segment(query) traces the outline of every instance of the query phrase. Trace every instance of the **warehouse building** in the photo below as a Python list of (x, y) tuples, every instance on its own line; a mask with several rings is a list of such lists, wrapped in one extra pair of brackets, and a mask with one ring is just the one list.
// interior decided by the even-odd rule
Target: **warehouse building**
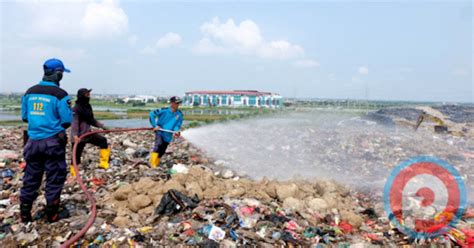
[(282, 97), (278, 94), (267, 92), (262, 92), (251, 90), (236, 90), (232, 91), (196, 91), (186, 92), (184, 100), (184, 104), (190, 106), (219, 106), (242, 107), (259, 107), (278, 108), (282, 106)]

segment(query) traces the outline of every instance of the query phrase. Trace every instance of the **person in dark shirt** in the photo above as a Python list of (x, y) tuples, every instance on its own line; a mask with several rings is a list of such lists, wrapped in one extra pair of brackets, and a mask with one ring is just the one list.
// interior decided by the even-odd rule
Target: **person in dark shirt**
[[(76, 162), (77, 164), (81, 163), (81, 156), (86, 144), (92, 144), (100, 148), (100, 157), (99, 168), (108, 169), (109, 163), (110, 149), (106, 138), (99, 134), (92, 134), (79, 142), (79, 136), (91, 131), (91, 126), (106, 129), (106, 128), (103, 124), (95, 119), (92, 108), (90, 104), (90, 93), (93, 89), (80, 88), (77, 93), (77, 99), (73, 108), (73, 120), (71, 128), (72, 145), (78, 142), (76, 150)], [(72, 177), (76, 175), (72, 164), (70, 169)]]
[(32, 221), (31, 211), (34, 202), (38, 196), (44, 173), (46, 173), (45, 197), (47, 202), (46, 211), (47, 218), (49, 222), (56, 222), (59, 218), (60, 197), (67, 175), (67, 165), (65, 155), (66, 151), (67, 137), (64, 130), (70, 126), (72, 118), (72, 113), (70, 107), (71, 100), (67, 92), (59, 87), (64, 72), (70, 72), (59, 59), (48, 59), (43, 66), (44, 74), (43, 79), (40, 83), (28, 89), (22, 99), (21, 111), (23, 121), (28, 123), (27, 140), (24, 149), (24, 156), (26, 164), (20, 196), (20, 208), (21, 222), (26, 223)]

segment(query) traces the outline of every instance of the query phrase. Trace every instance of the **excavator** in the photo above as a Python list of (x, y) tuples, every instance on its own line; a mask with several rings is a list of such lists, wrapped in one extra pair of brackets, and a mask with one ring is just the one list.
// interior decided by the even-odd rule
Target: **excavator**
[(449, 130), (448, 127), (442, 119), (433, 115), (429, 114), (423, 110), (422, 111), (418, 118), (414, 128), (415, 132), (419, 127), (423, 121), (428, 120), (435, 123), (434, 130), (437, 133), (447, 133), (456, 136), (464, 136), (464, 133), (461, 131)]
[(414, 128), (416, 132), (416, 129), (417, 131), (419, 127), (423, 121), (428, 120), (433, 122), (437, 124), (434, 127), (434, 131), (437, 133), (446, 133), (448, 132), (448, 128), (444, 121), (437, 117), (427, 113), (426, 112), (422, 110), (421, 113), (418, 118)]

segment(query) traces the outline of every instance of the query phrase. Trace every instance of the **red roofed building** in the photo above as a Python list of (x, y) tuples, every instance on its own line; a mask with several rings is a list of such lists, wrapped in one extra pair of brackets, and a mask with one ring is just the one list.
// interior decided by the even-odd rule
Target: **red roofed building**
[(249, 107), (262, 107), (277, 108), (282, 106), (282, 97), (278, 94), (267, 92), (263, 92), (252, 90), (217, 91), (210, 90), (208, 91), (196, 91), (186, 92), (184, 100), (184, 104), (190, 106), (219, 106), (242, 107), (248, 106)]

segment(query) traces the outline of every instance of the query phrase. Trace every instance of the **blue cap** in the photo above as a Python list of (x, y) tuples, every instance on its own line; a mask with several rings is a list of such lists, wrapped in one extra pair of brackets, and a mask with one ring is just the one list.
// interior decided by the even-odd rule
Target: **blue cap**
[(58, 59), (54, 58), (46, 60), (43, 66), (45, 72), (49, 71), (53, 72), (56, 71), (60, 71), (70, 73), (71, 71), (65, 67), (62, 61)]

